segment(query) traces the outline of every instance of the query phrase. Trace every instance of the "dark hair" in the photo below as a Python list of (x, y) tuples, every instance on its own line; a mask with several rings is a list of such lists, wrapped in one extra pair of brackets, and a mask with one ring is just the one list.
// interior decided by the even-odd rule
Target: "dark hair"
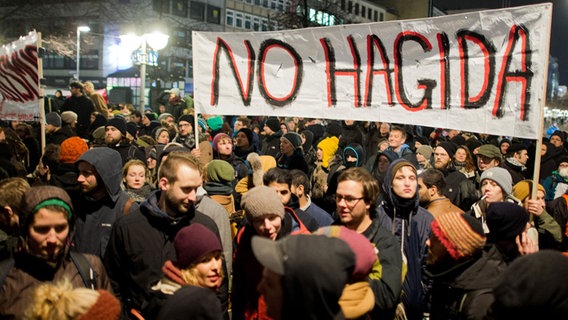
[(418, 177), (422, 179), (423, 183), (429, 188), (436, 185), (438, 195), (443, 195), (446, 187), (446, 182), (443, 173), (439, 170), (433, 168), (429, 168), (421, 173)]
[(43, 165), (49, 167), (50, 171), (53, 173), (57, 172), (58, 167), (60, 163), (59, 158), (60, 150), (60, 145), (52, 144), (48, 144), (45, 148), (43, 156), (41, 157), (41, 161)]
[(311, 189), (311, 184), (306, 173), (298, 169), (292, 169), (294, 170), (290, 170), (290, 174), (292, 177), (292, 185), (294, 186), (298, 186), (302, 185), (304, 188), (304, 192), (305, 194), (309, 194)]
[(287, 184), (290, 189), (292, 182), (292, 175), (291, 175), (289, 170), (284, 169), (276, 167), (270, 169), (264, 174), (263, 179), (263, 184), (267, 186), (271, 183), (275, 182), (281, 184)]
[(140, 111), (138, 110), (134, 110), (131, 114), (131, 116), (135, 116), (141, 118), (142, 118), (142, 115)]

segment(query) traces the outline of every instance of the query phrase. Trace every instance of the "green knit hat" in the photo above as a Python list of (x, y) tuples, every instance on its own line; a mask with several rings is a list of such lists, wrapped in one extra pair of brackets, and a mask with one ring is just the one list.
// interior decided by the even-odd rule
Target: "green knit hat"
[(232, 182), (235, 178), (235, 171), (233, 167), (227, 162), (223, 160), (212, 160), (207, 164), (206, 173), (207, 177), (207, 181), (223, 183)]

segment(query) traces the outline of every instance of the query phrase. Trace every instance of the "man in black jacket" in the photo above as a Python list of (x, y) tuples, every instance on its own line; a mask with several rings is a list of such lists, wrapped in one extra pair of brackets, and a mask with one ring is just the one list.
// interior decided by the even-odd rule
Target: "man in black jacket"
[[(160, 280), (163, 274), (162, 267), (166, 261), (176, 259), (173, 243), (175, 236), (180, 229), (194, 223), (199, 223), (205, 226), (219, 236), (218, 230), (213, 219), (195, 210), (196, 192), (202, 181), (202, 168), (199, 160), (187, 152), (179, 151), (170, 153), (161, 166), (158, 175), (159, 179), (158, 184), (159, 189), (151, 195), (149, 199), (141, 204), (138, 210), (117, 220), (113, 227), (104, 260), (105, 265), (111, 278), (114, 291), (121, 301), (126, 311), (133, 309), (140, 311), (144, 314), (146, 310), (156, 308), (149, 303), (152, 297), (151, 286)], [(225, 311), (227, 308), (227, 276), (219, 291), (219, 298)]]
[(95, 111), (95, 107), (93, 102), (83, 94), (83, 85), (79, 82), (74, 82), (70, 84), (71, 97), (66, 100), (61, 108), (61, 112), (72, 111), (76, 113), (78, 117), (77, 120), (77, 134), (82, 138), (87, 139), (89, 134), (88, 130), (90, 123), (90, 118), (91, 114)]
[(372, 319), (390, 319), (394, 318), (396, 308), (399, 301), (402, 288), (402, 257), (400, 245), (394, 236), (381, 225), (375, 210), (377, 206), (377, 195), (379, 191), (378, 183), (366, 169), (359, 167), (355, 167), (346, 170), (339, 175), (337, 189), (335, 196), (337, 211), (339, 218), (336, 224), (340, 224), (364, 236), (375, 246), (381, 272), (371, 272), (369, 277), (371, 288), (375, 296), (375, 305), (371, 315)]

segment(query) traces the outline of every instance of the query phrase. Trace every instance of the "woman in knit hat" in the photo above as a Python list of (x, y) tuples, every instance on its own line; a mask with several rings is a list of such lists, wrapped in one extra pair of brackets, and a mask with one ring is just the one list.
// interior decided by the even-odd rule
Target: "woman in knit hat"
[(147, 199), (155, 188), (153, 186), (150, 182), (150, 171), (144, 164), (142, 161), (136, 159), (134, 160), (130, 160), (124, 165), (122, 170), (123, 180), (120, 187), (127, 192), (131, 198), (138, 202), (142, 202)]
[(236, 247), (233, 262), (233, 288), (232, 295), (233, 317), (237, 319), (266, 319), (266, 311), (264, 299), (257, 291), (257, 286), (261, 281), (263, 267), (255, 257), (252, 251), (251, 243), (253, 236), (260, 236), (274, 241), (292, 233), (292, 221), (295, 214), (292, 209), (284, 207), (277, 192), (272, 188), (261, 185), (251, 189), (242, 197), (241, 206), (245, 212), (247, 223), (239, 232), (236, 238)]
[(168, 260), (163, 265), (162, 270), (164, 275), (160, 281), (152, 287), (156, 294), (155, 301), (158, 307), (153, 311), (149, 311), (149, 314), (157, 313), (161, 304), (178, 290), (185, 286), (196, 286), (206, 288), (216, 292), (220, 287), (224, 277), (224, 271), (222, 266), (223, 250), (220, 240), (214, 233), (199, 223), (195, 223), (181, 229), (176, 235), (174, 241), (174, 245), (176, 257), (175, 261)]
[(121, 306), (119, 300), (107, 290), (95, 290), (84, 288), (74, 288), (68, 279), (64, 279), (63, 281), (52, 284), (48, 283), (41, 285), (34, 290), (33, 301), (26, 313), (24, 319), (35, 320), (86, 320), (90, 319), (105, 320), (118, 320), (121, 312)]
[(301, 136), (297, 133), (293, 132), (289, 132), (284, 134), (280, 140), (280, 151), (276, 157), (278, 167), (281, 168), (290, 170), (297, 169), (309, 174), (308, 169), (308, 165), (305, 160), (302, 147), (302, 140)]
[(155, 136), (154, 134), (155, 140), (159, 143), (157, 144), (166, 145), (169, 143), (170, 139), (170, 135), (167, 128), (163, 127), (158, 127), (159, 128), (156, 128)]
[(518, 204), (519, 201), (512, 196), (512, 178), (510, 174), (506, 169), (499, 167), (492, 167), (483, 172), (480, 179), (480, 185), (481, 199), (472, 205), (471, 209), (468, 213), (477, 218), (482, 224), (486, 233), (489, 232), (486, 221), (487, 208), (493, 203), (508, 201), (513, 202)]
[(538, 232), (538, 239), (539, 249), (557, 249), (562, 243), (563, 229), (546, 210), (545, 197), (545, 188), (539, 183), (537, 187), (536, 199), (531, 199), (530, 194), (532, 190), (533, 180), (522, 180), (513, 186), (513, 194), (522, 204), (526, 211), (530, 213), (530, 220)]
[[(21, 250), (13, 255), (13, 267), (9, 269), (3, 285), (0, 289), (0, 318), (15, 319), (23, 319), (24, 312), (32, 302), (33, 290), (44, 282), (61, 280), (65, 278), (69, 279), (74, 287), (85, 287), (87, 282), (92, 289), (100, 289), (111, 290), (110, 281), (99, 258), (91, 255), (75, 253), (70, 253), (70, 245), (74, 229), (75, 215), (70, 197), (63, 189), (51, 186), (33, 187), (24, 193), (20, 210)], [(76, 260), (82, 260), (89, 268), (80, 272)]]

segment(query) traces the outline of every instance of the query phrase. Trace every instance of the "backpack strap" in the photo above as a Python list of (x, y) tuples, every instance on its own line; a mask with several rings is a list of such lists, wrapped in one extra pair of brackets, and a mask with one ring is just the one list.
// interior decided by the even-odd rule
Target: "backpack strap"
[(469, 310), (470, 306), (475, 298), (476, 298), (484, 294), (487, 294), (493, 292), (493, 289), (489, 288), (484, 288), (486, 289), (479, 289), (467, 292), (461, 298), (458, 310), (458, 314), (463, 314)]
[(14, 259), (11, 257), (0, 261), (0, 292), (1, 292), (5, 279), (6, 279), (9, 272), (13, 267), (15, 263)]
[(70, 254), (71, 259), (75, 265), (81, 277), (86, 288), (89, 288), (95, 290), (96, 288), (96, 274), (90, 263), (86, 257), (86, 256), (80, 253), (75, 252), (71, 251)]

